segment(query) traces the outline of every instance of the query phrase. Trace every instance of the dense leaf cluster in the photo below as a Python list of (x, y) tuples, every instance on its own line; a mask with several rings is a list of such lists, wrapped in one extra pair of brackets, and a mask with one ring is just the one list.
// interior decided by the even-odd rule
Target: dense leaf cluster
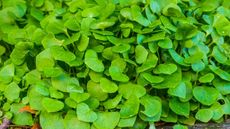
[(137, 129), (154, 128), (154, 123), (161, 121), (168, 123), (180, 123), (173, 127), (179, 129), (184, 129), (186, 125), (193, 125), (196, 121), (207, 122), (211, 121), (223, 122), (225, 116), (230, 115), (230, 12), (230, 0), (106, 0), (0, 0), (0, 7), (0, 117), (11, 119), (14, 125), (31, 125), (39, 120), (42, 129), (119, 129), (124, 128)]

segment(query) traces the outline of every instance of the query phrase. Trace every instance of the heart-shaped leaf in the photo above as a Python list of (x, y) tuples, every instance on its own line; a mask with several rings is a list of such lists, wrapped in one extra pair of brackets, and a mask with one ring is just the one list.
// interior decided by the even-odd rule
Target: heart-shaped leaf
[(189, 116), (190, 109), (190, 105), (189, 102), (182, 102), (178, 100), (178, 99), (174, 97), (175, 98), (170, 99), (169, 104), (170, 109), (177, 114), (180, 115), (187, 117)]
[(123, 95), (123, 97), (127, 99), (131, 96), (134, 95), (139, 98), (140, 97), (144, 96), (146, 93), (146, 91), (144, 87), (136, 84), (130, 83), (125, 83), (127, 84), (123, 84), (119, 85), (119, 93)]
[(97, 119), (94, 123), (93, 121), (93, 125), (97, 128), (102, 129), (114, 129), (117, 125), (120, 119), (120, 115), (119, 112), (101, 112), (97, 113), (98, 118)]
[(121, 118), (129, 118), (136, 115), (138, 113), (140, 100), (139, 99), (137, 96), (133, 95), (129, 97), (124, 104), (125, 105), (122, 105), (120, 112)]
[(77, 105), (77, 115), (79, 120), (86, 122), (94, 122), (98, 117), (96, 113), (90, 109), (88, 105), (84, 103), (81, 103)]
[(197, 119), (203, 122), (207, 122), (210, 121), (213, 116), (213, 111), (209, 109), (202, 109), (198, 110), (198, 111), (195, 116), (196, 118)]
[(60, 101), (55, 99), (47, 98), (43, 98), (42, 101), (42, 105), (45, 109), (47, 112), (56, 112), (62, 110), (64, 108), (64, 104)]
[(198, 86), (193, 89), (193, 94), (196, 99), (197, 100), (201, 103), (205, 105), (210, 105), (214, 103), (217, 99), (219, 95), (219, 93), (216, 89), (212, 87), (202, 86)]

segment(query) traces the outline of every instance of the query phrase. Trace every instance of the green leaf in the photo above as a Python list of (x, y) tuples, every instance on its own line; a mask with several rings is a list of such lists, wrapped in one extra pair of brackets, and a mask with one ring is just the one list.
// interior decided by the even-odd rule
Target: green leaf
[(162, 48), (168, 49), (173, 47), (173, 46), (172, 42), (170, 38), (166, 38), (166, 39), (158, 41), (158, 46)]
[(36, 69), (39, 71), (44, 71), (46, 68), (50, 68), (54, 66), (55, 64), (54, 59), (53, 59), (51, 54), (50, 49), (46, 49), (40, 53), (36, 56)]
[(64, 29), (64, 23), (59, 19), (57, 19), (54, 15), (50, 15), (48, 16), (47, 16), (40, 22), (41, 26), (46, 32), (50, 32), (56, 34), (64, 32), (66, 29), (65, 27)]
[(159, 89), (171, 88), (175, 88), (181, 81), (182, 77), (182, 72), (180, 68), (178, 67), (176, 72), (175, 72), (170, 75), (162, 75), (161, 77), (165, 78), (164, 79), (164, 81), (158, 84), (152, 85), (152, 87)]
[(77, 116), (79, 120), (86, 122), (94, 122), (98, 117), (96, 113), (90, 109), (88, 105), (84, 103), (81, 103), (77, 105)]
[(129, 81), (129, 77), (127, 75), (123, 74), (120, 68), (116, 66), (110, 66), (109, 71), (110, 76), (111, 74), (112, 80), (123, 82), (128, 82)]
[(109, 19), (103, 19), (103, 21), (99, 20), (94, 22), (90, 27), (92, 29), (104, 29), (112, 26), (116, 23), (117, 19), (118, 18), (113, 17)]
[(101, 82), (100, 81), (103, 76), (103, 74), (101, 73), (95, 72), (91, 70), (89, 73), (90, 79), (93, 80), (93, 81), (99, 83), (97, 82)]
[(184, 58), (179, 55), (174, 49), (169, 49), (169, 52), (174, 61), (179, 64), (183, 66), (187, 66), (189, 65), (184, 62)]
[(220, 2), (219, 0), (212, 0), (208, 1), (205, 1), (201, 3), (201, 8), (203, 12), (209, 12), (214, 10), (219, 6)]
[(32, 16), (36, 19), (40, 21), (44, 18), (44, 15), (42, 11), (35, 8), (31, 8), (30, 12), (31, 16)]
[(28, 84), (37, 84), (35, 83), (41, 80), (41, 75), (37, 70), (33, 70), (31, 71), (25, 75), (25, 79)]
[(146, 95), (142, 97), (141, 96), (140, 103), (144, 106), (145, 110), (141, 111), (142, 113), (149, 117), (152, 117), (160, 113), (161, 113), (161, 106), (162, 108), (161, 103), (161, 101), (155, 97), (148, 95)]
[(214, 22), (213, 26), (215, 27), (218, 34), (222, 36), (229, 36), (230, 34), (230, 21), (224, 16), (220, 14), (216, 14), (214, 17)]
[[(203, 52), (202, 52), (199, 50), (197, 50), (197, 51), (188, 57), (186, 57), (184, 61), (187, 63), (189, 63), (193, 64), (199, 62), (204, 56)], [(192, 49), (191, 47), (190, 49)]]
[(42, 101), (42, 105), (45, 109), (46, 111), (50, 113), (51, 112), (56, 112), (62, 110), (64, 108), (64, 104), (60, 101), (55, 99), (47, 98), (43, 98)]
[(151, 42), (165, 39), (165, 32), (159, 32), (154, 34), (153, 34), (149, 37), (144, 40), (143, 43), (147, 43)]
[(180, 99), (178, 99), (174, 97), (175, 98), (170, 99), (169, 104), (170, 109), (177, 114), (180, 115), (187, 117), (189, 116), (190, 112), (190, 103), (188, 102), (182, 102), (178, 100)]
[(56, 90), (55, 88), (51, 87), (49, 89), (50, 97), (58, 99), (60, 99), (64, 97), (64, 94), (63, 93)]
[(95, 6), (91, 8), (87, 8), (82, 11), (82, 16), (85, 17), (96, 17), (100, 15), (100, 8), (101, 10), (100, 6)]
[(226, 95), (230, 93), (230, 82), (221, 80), (221, 79), (216, 78), (213, 80), (213, 84), (215, 87), (221, 94)]
[(188, 129), (188, 127), (183, 125), (177, 124), (173, 126), (173, 129)]
[(149, 54), (146, 60), (141, 66), (137, 68), (137, 73), (140, 73), (148, 70), (155, 67), (156, 66), (158, 61), (158, 57), (154, 54)]
[(44, 96), (48, 96), (50, 94), (49, 91), (47, 84), (44, 84), (46, 83), (39, 81), (41, 82), (37, 82), (35, 86), (35, 88), (36, 92)]
[(91, 69), (96, 72), (103, 72), (104, 70), (104, 66), (101, 60), (99, 60), (97, 54), (94, 50), (90, 49), (86, 51), (85, 56), (85, 64)]
[(214, 46), (212, 53), (212, 54), (216, 61), (218, 61), (220, 63), (225, 63), (227, 60), (227, 58), (225, 54), (216, 46)]
[(114, 46), (112, 47), (112, 51), (118, 53), (122, 53), (126, 52), (130, 49), (130, 45), (126, 44), (121, 44), (117, 46)]
[(77, 102), (78, 103), (79, 103), (88, 99), (89, 99), (90, 95), (89, 93), (79, 93), (73, 92), (71, 93), (70, 94), (70, 98)]
[(5, 47), (1, 45), (0, 46), (0, 56), (2, 56), (6, 51)]
[(171, 111), (169, 112), (167, 117), (162, 117), (161, 120), (165, 122), (173, 122), (173, 123), (177, 122), (178, 118), (178, 116), (174, 113)]
[(121, 118), (118, 124), (118, 127), (122, 127), (120, 128), (125, 127), (133, 127), (133, 126), (136, 121), (136, 116), (128, 118)]
[(131, 11), (132, 19), (140, 24), (144, 26), (148, 26), (150, 23), (150, 21), (144, 17), (141, 13), (141, 11), (140, 7), (136, 5), (132, 5), (131, 7)]
[(195, 72), (199, 72), (205, 69), (205, 65), (203, 61), (199, 60), (201, 61), (195, 62), (197, 63), (192, 64), (192, 68)]
[(212, 81), (214, 78), (215, 77), (214, 74), (210, 73), (208, 73), (204, 75), (199, 78), (199, 81), (202, 83), (212, 82)]
[(124, 37), (124, 39), (115, 37), (113, 36), (107, 36), (107, 38), (112, 44), (116, 45), (125, 44), (129, 44), (134, 42), (135, 40), (135, 38), (134, 37), (128, 38), (125, 39)]
[(224, 112), (224, 110), (221, 104), (217, 102), (213, 104), (210, 108), (213, 112), (213, 116), (212, 119), (216, 121), (218, 121), (222, 116), (223, 118)]
[(72, 92), (83, 93), (83, 88), (79, 86), (79, 81), (75, 78), (71, 78), (67, 75), (64, 74), (60, 75), (61, 76), (51, 78), (51, 81), (52, 85), (54, 88), (63, 92)]
[(196, 26), (189, 24), (183, 24), (181, 25), (177, 28), (177, 30), (175, 36), (176, 40), (180, 40), (187, 39), (194, 37), (198, 32), (197, 28), (196, 27)]
[(75, 102), (72, 98), (68, 97), (65, 99), (65, 103), (68, 107), (75, 108), (77, 107), (77, 102)]
[(118, 90), (118, 86), (116, 85), (117, 84), (105, 78), (101, 78), (100, 80), (100, 84), (101, 88), (103, 91), (104, 92), (109, 93), (113, 93), (117, 91)]
[(65, 116), (64, 121), (64, 127), (67, 129), (79, 129), (77, 128), (82, 129), (90, 129), (90, 124), (85, 122), (80, 121), (77, 117), (76, 113), (74, 111), (70, 110), (69, 110)]
[(48, 113), (44, 111), (42, 111), (39, 118), (40, 123), (41, 127), (41, 128), (46, 129), (55, 129), (53, 128), (58, 129), (64, 129), (63, 119), (62, 117), (62, 113)]
[(14, 82), (11, 83), (5, 88), (4, 95), (8, 100), (13, 101), (19, 98), (20, 92), (21, 90), (19, 86)]
[(51, 52), (51, 53), (55, 60), (58, 60), (63, 61), (67, 63), (71, 62), (71, 61), (75, 60), (76, 57), (72, 52), (64, 50), (65, 49), (59, 46), (54, 46), (50, 48)]
[(209, 65), (210, 70), (216, 74), (222, 79), (228, 81), (230, 81), (230, 74), (227, 72), (215, 66), (211, 65)]
[(199, 109), (195, 116), (195, 118), (201, 121), (202, 122), (206, 122), (210, 121), (213, 116), (213, 111), (209, 109)]
[(195, 88), (194, 86), (193, 93), (193, 94), (197, 101), (198, 100), (201, 104), (205, 105), (209, 105), (208, 106), (213, 104), (217, 99), (219, 95), (219, 93), (216, 89), (212, 87), (202, 86), (196, 86)]
[(150, 0), (150, 7), (152, 11), (153, 12), (159, 14), (160, 13), (162, 8), (160, 2), (157, 0)]
[(53, 46), (59, 46), (63, 45), (64, 42), (57, 39), (54, 34), (50, 33), (47, 35), (45, 35), (45, 36), (42, 40), (41, 42), (44, 48), (49, 48)]
[(118, 95), (111, 99), (109, 99), (103, 103), (103, 106), (107, 109), (112, 109), (117, 107), (120, 102), (122, 98), (122, 96), (123, 95), (119, 94)]
[(144, 63), (146, 60), (148, 56), (148, 51), (141, 45), (137, 45), (135, 49), (135, 58), (137, 63), (140, 64)]
[(166, 63), (168, 64), (161, 64), (156, 67), (153, 71), (155, 74), (169, 74), (169, 75), (177, 71), (177, 65), (170, 63)]
[(15, 72), (15, 68), (13, 64), (9, 64), (3, 67), (2, 68), (0, 71), (0, 82), (2, 82), (6, 84), (11, 82), (14, 76)]
[(114, 129), (117, 125), (120, 119), (120, 115), (119, 112), (99, 112), (97, 113), (98, 119), (94, 122), (93, 123), (93, 124), (96, 128), (101, 129)]
[(21, 104), (17, 104), (15, 103), (11, 105), (10, 110), (13, 114), (13, 116), (12, 123), (17, 125), (21, 125), (22, 126), (27, 125), (31, 126), (32, 125), (34, 121), (33, 120), (32, 115), (26, 112), (20, 112), (18, 111), (26, 105)]
[(171, 88), (168, 90), (168, 94), (173, 95), (171, 96), (176, 96), (181, 98), (185, 98), (186, 96), (186, 84), (184, 82), (180, 82), (179, 85), (178, 84), (175, 88)]
[(123, 95), (123, 97), (127, 99), (131, 96), (134, 95), (139, 98), (145, 95), (146, 94), (146, 90), (143, 86), (131, 83), (125, 83), (127, 84), (123, 84), (119, 85), (119, 89), (118, 92)]
[(141, 74), (148, 82), (153, 83), (160, 83), (165, 80), (164, 79), (163, 77), (153, 75), (149, 73), (141, 73)]
[(37, 110), (42, 110), (43, 108), (42, 103), (41, 102), (44, 97), (44, 96), (37, 92), (36, 86), (31, 86), (28, 91), (29, 104), (32, 109)]
[(84, 102), (93, 110), (97, 109), (99, 107), (100, 101), (96, 98), (91, 97), (85, 101)]
[(140, 101), (138, 97), (134, 95), (130, 96), (125, 102), (124, 105), (121, 106), (121, 108), (120, 112), (121, 118), (129, 118), (134, 116), (138, 113), (139, 109)]
[(107, 99), (108, 95), (105, 91), (104, 93), (99, 83), (96, 83), (90, 80), (89, 82), (88, 80), (87, 86), (87, 90), (90, 95), (91, 96), (96, 98), (101, 101), (103, 101)]
[(160, 15), (160, 19), (165, 28), (166, 28), (174, 32), (176, 32), (177, 28), (170, 22), (170, 19), (162, 15), (161, 17)]
[(182, 13), (181, 9), (180, 8), (177, 4), (171, 3), (168, 4), (163, 8), (162, 13), (166, 16), (183, 17), (184, 15)]
[(102, 19), (106, 19), (108, 17), (113, 14), (116, 8), (115, 4), (112, 2), (110, 2), (106, 3), (106, 2), (102, 0), (100, 1), (103, 1), (104, 5), (106, 5), (106, 8), (105, 6), (104, 10), (103, 14), (101, 14)]
[(89, 42), (89, 37), (83, 34), (84, 35), (81, 35), (80, 41), (78, 45), (79, 46), (77, 46), (79, 51), (85, 51), (87, 49)]
[(45, 68), (44, 71), (44, 75), (47, 77), (57, 77), (61, 75), (62, 73), (63, 75), (63, 70), (59, 67), (54, 67), (52, 68)]

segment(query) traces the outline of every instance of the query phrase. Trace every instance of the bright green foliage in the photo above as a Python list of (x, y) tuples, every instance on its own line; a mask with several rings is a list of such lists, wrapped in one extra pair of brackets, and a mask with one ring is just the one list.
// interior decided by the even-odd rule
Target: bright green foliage
[(97, 114), (93, 111), (90, 109), (88, 105), (84, 103), (81, 103), (77, 105), (77, 115), (79, 120), (86, 122), (94, 122), (97, 118)]
[(172, 111), (179, 115), (181, 115), (187, 117), (189, 116), (190, 109), (190, 105), (189, 102), (182, 102), (178, 99), (174, 97), (175, 98), (170, 99), (169, 102), (169, 106)]
[[(153, 124), (162, 121), (168, 123), (176, 123), (173, 129), (187, 129), (186, 125), (193, 125), (196, 121), (207, 122), (211, 121), (220, 123), (230, 116), (230, 8), (229, 0), (0, 0), (0, 124), (4, 117), (11, 119), (13, 125), (31, 125), (38, 122), (43, 129), (118, 129), (123, 128), (138, 129), (155, 128)], [(24, 110), (28, 108), (32, 111)]]
[(199, 120), (203, 122), (208, 122), (210, 119), (211, 121), (211, 119), (213, 116), (213, 111), (209, 109), (200, 109), (196, 114), (195, 116), (197, 120)]
[(125, 105), (122, 105), (120, 112), (121, 118), (128, 118), (134, 116), (138, 113), (140, 102), (139, 98), (137, 96), (133, 95), (131, 96), (130, 96), (124, 104)]
[(64, 106), (64, 104), (60, 101), (53, 99), (49, 98), (46, 98), (42, 99), (42, 104), (44, 108), (47, 112), (56, 112), (61, 110)]
[(13, 114), (14, 112), (14, 116), (12, 121), (16, 124), (19, 125), (32, 125), (33, 123), (33, 119), (31, 114), (24, 112), (18, 112), (21, 108), (25, 106), (26, 105), (20, 104), (12, 104), (10, 108), (10, 110)]
[(120, 117), (120, 116), (119, 112), (100, 112), (98, 113), (97, 114), (98, 118), (97, 119), (94, 123), (93, 121), (93, 124), (96, 128), (101, 129), (114, 129), (117, 125), (119, 121)]
[(13, 101), (19, 98), (20, 92), (20, 88), (16, 83), (12, 82), (11, 84), (7, 85), (4, 91), (4, 94), (5, 96), (8, 100)]
[(131, 96), (134, 95), (139, 98), (140, 97), (144, 96), (146, 93), (146, 92), (145, 88), (139, 85), (130, 83), (125, 83), (127, 84), (123, 84), (119, 85), (119, 93), (123, 95), (123, 97), (127, 99)]
[(79, 129), (77, 128), (82, 129), (90, 129), (90, 124), (85, 122), (80, 121), (77, 117), (77, 116), (74, 111), (70, 110), (69, 110), (66, 115), (64, 119), (64, 127), (67, 129)]
[(198, 86), (193, 89), (193, 94), (196, 99), (197, 100), (202, 104), (207, 105), (211, 105), (215, 102), (216, 102), (217, 99), (219, 95), (219, 93), (216, 89), (212, 87), (202, 86)]

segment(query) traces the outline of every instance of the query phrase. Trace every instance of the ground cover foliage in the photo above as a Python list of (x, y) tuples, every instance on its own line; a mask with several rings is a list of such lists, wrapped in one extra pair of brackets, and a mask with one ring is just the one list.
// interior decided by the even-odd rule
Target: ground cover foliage
[(5, 118), (10, 119), (14, 125), (32, 125), (39, 122), (43, 129), (119, 129), (123, 128), (138, 129), (152, 128), (160, 122), (175, 123), (174, 129), (186, 129), (188, 125), (192, 125), (196, 122), (214, 122), (221, 123), (230, 113), (230, 9), (230, 0), (225, 0), (0, 0), (0, 115), (1, 119)]

